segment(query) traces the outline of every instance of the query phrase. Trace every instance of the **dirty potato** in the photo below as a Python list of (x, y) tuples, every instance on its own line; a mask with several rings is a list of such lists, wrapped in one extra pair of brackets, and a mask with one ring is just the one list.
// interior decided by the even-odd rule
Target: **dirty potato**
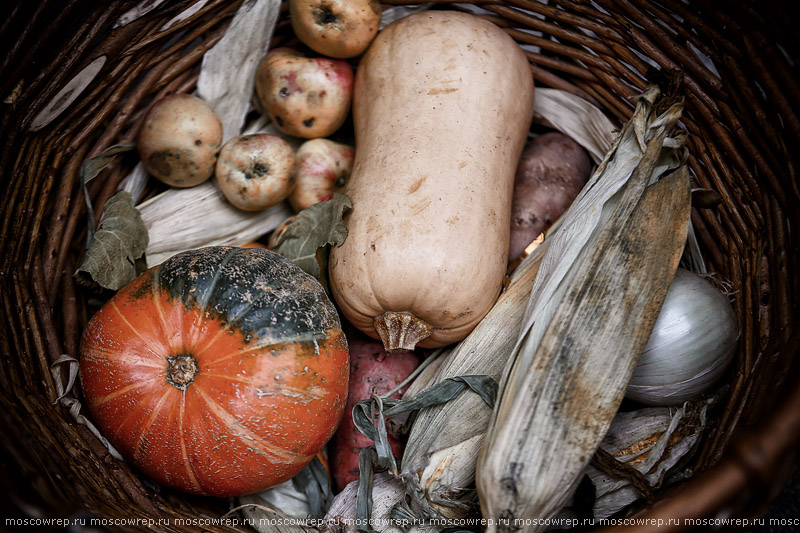
[(222, 141), (222, 124), (208, 105), (198, 97), (188, 94), (173, 94), (155, 102), (145, 115), (136, 139), (137, 149), (143, 164), (150, 174), (170, 186), (182, 188), (195, 186), (207, 180), (213, 174)]

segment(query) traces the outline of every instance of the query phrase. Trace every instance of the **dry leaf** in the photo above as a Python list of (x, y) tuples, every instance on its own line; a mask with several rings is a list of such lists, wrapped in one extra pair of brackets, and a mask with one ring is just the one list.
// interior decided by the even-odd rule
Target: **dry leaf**
[(342, 219), (346, 211), (352, 209), (352, 203), (346, 195), (336, 192), (332, 199), (317, 203), (303, 210), (295, 216), (294, 220), (290, 223), (272, 248), (274, 252), (292, 260), (306, 272), (318, 279), (327, 288), (327, 257), (330, 246), (337, 246), (343, 243), (347, 235), (347, 230)]
[(148, 242), (147, 231), (138, 210), (134, 206), (130, 195), (125, 192), (119, 192), (109, 199), (105, 206), (102, 217), (90, 246), (77, 272), (77, 279), (85, 284), (94, 281), (104, 288), (116, 291), (135, 278), (137, 274), (136, 261), (142, 257)]

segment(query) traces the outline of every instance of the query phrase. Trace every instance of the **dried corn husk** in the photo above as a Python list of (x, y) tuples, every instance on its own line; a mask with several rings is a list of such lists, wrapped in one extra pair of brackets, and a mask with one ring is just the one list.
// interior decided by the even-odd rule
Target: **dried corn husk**
[[(220, 245), (239, 246), (256, 240), (273, 230), (294, 213), (286, 201), (261, 211), (245, 211), (235, 208), (224, 198), (215, 181), (211, 180), (197, 186), (185, 189), (171, 188), (137, 206), (148, 231), (149, 243), (146, 253), (148, 268), (159, 264), (176, 253), (206, 246)], [(300, 142), (297, 138), (282, 135), (271, 123), (258, 119), (244, 127), (243, 133), (268, 133), (281, 136), (296, 149)], [(136, 198), (142, 194), (147, 174), (140, 163), (122, 186), (122, 190), (128, 190)]]
[(617, 134), (617, 130), (600, 109), (589, 102), (571, 93), (562, 90), (547, 88), (536, 88), (536, 94), (533, 121), (540, 124), (557, 130), (569, 136), (584, 148), (589, 154), (595, 163), (599, 164), (607, 153)]
[[(360, 517), (369, 517), (373, 501), (371, 488), (373, 472), (378, 471), (387, 471), (394, 476), (399, 476), (397, 465), (387, 438), (385, 418), (444, 404), (449, 403), (456, 399), (463, 400), (462, 393), (469, 390), (486, 404), (490, 410), (494, 407), (497, 395), (497, 382), (490, 377), (483, 375), (462, 376), (448, 377), (421, 391), (409, 400), (398, 400), (374, 396), (370, 399), (361, 401), (353, 408), (353, 421), (360, 432), (374, 441), (375, 445), (362, 449), (359, 457), (360, 485), (358, 496), (358, 512)], [(416, 520), (436, 517), (433, 512), (424, 512), (418, 515), (404, 504), (396, 511), (406, 517), (412, 517)]]
[(241, 512), (245, 518), (241, 521), (242, 525), (251, 528), (259, 533), (317, 533), (318, 531), (313, 522), (307, 519), (300, 519), (289, 517), (269, 506), (265, 505), (256, 497), (247, 497), (248, 503), (240, 505), (231, 510), (222, 517), (225, 518), (234, 513)]
[[(435, 379), (440, 368), (450, 352), (448, 350), (438, 349), (427, 357), (415, 372), (420, 371), (409, 384), (402, 396), (402, 401), (409, 401), (415, 398), (420, 392), (436, 383)], [(398, 438), (407, 435), (413, 422), (416, 413), (408, 412), (387, 419), (387, 429), (389, 433)], [(398, 390), (403, 387), (399, 386), (395, 388)], [(391, 394), (386, 394), (385, 397), (391, 396)]]
[[(646, 485), (638, 488), (626, 472), (614, 472), (615, 468), (604, 466), (593, 460), (584, 473), (591, 479), (595, 494), (592, 517), (596, 519), (607, 518), (666, 485), (670, 475), (681, 469), (685, 461), (695, 449), (706, 427), (708, 409), (718, 400), (714, 397), (685, 403), (678, 407), (645, 408), (617, 414), (608, 432), (598, 448), (614, 460), (641, 473), (640, 481)], [(566, 507), (558, 516), (573, 517), (577, 514), (572, 507)]]
[(208, 103), (223, 124), (223, 139), (227, 140), (241, 132), (247, 114), (251, 107), (251, 99), (255, 82), (255, 73), (259, 62), (267, 51), (280, 13), (281, 0), (254, 0), (241, 5), (221, 40), (204, 55), (197, 85), (197, 95)]
[(171, 189), (137, 206), (150, 236), (146, 254), (148, 268), (159, 264), (176, 253), (205, 246), (220, 245), (238, 246), (257, 239), (280, 225), (292, 213), (286, 204), (282, 203), (262, 211), (254, 212), (241, 211), (225, 201), (220, 191), (213, 182), (206, 182), (198, 186), (186, 189)]
[[(475, 509), (474, 480), (477, 458), (492, 411), (476, 395), (466, 394), (457, 401), (422, 410), (414, 422), (401, 465), (401, 473), (411, 496), (411, 506), (416, 516), (458, 518), (464, 517)], [(469, 336), (448, 355), (433, 383), (449, 377), (471, 374), (487, 375), (499, 381), (504, 366), (514, 347), (539, 264), (549, 242), (549, 237), (513, 271), (509, 286), (490, 312)], [(597, 107), (567, 92), (554, 89), (537, 88), (534, 120), (571, 136), (589, 152), (597, 163), (614, 141), (614, 126)], [(558, 220), (548, 233), (554, 233), (560, 224)]]
[(326, 467), (318, 456), (297, 475), (291, 479), (258, 493), (237, 497), (238, 506), (230, 512), (240, 510), (250, 526), (260, 533), (270, 533), (274, 531), (279, 517), (288, 526), (292, 527), (286, 531), (315, 531), (313, 521), (322, 519), (331, 503), (332, 495), (330, 476)]
[[(386, 510), (392, 511), (400, 507), (405, 497), (405, 491), (401, 480), (388, 472), (381, 472), (372, 477), (371, 505), (373, 517), (386, 515)], [(345, 527), (345, 531), (355, 531), (357, 524), (350, 524), (349, 528), (344, 526), (348, 518), (358, 520), (358, 509), (357, 504), (359, 480), (348, 485), (341, 494), (337, 495), (326, 518), (329, 522), (323, 531), (338, 531), (334, 528), (335, 524)], [(402, 402), (412, 401), (417, 395), (431, 386), (435, 376), (445, 357), (442, 353), (445, 350), (440, 349), (431, 353), (420, 366), (420, 372), (408, 387), (402, 397)], [(386, 429), (395, 436), (404, 435), (408, 430), (408, 425), (414, 416), (414, 412), (406, 412), (386, 419)], [(393, 520), (373, 520), (369, 528), (380, 533), (398, 531), (398, 524)], [(414, 521), (414, 517), (401, 515), (396, 518), (400, 523)], [(421, 533), (425, 529), (418, 523), (411, 531)], [(389, 391), (383, 398), (389, 398), (395, 391)], [(404, 385), (400, 384), (396, 389), (401, 389)], [(369, 475), (365, 478), (369, 481)]]
[(682, 137), (669, 137), (682, 112), (682, 102), (664, 96), (653, 86), (641, 96), (633, 116), (552, 237), (533, 288), (518, 342), (503, 374), (501, 398), (492, 416), (476, 472), (483, 516), (491, 520), (489, 531), (508, 524), (500, 518), (535, 532), (540, 526), (528, 526), (528, 520), (555, 516), (581, 480), (581, 475), (613, 420), (637, 360), (646, 343), (686, 243), (690, 206), (689, 179), (681, 148)]
[[(307, 519), (311, 514), (311, 507), (307, 495), (296, 488), (291, 479), (258, 493), (242, 496), (238, 498), (243, 514), (254, 522), (259, 523), (263, 519), (266, 523), (271, 517), (265, 508), (272, 509), (279, 512), (286, 517), (298, 519)], [(256, 527), (257, 531), (261, 532), (270, 530)]]
[(368, 523), (358, 519), (357, 510), (357, 497), (359, 486), (358, 480), (349, 483), (334, 499), (319, 529), (321, 533), (353, 533), (370, 529), (384, 533), (400, 533), (404, 531), (402, 522), (392, 518), (391, 513), (395, 502), (402, 500), (404, 492), (403, 485), (399, 480), (387, 473), (379, 473), (374, 476), (372, 490), (374, 502), (372, 510), (372, 516)]

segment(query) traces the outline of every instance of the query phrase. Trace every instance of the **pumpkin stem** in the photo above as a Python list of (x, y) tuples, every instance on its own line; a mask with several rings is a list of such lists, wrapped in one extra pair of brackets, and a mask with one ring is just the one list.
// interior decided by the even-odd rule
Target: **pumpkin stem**
[(431, 325), (408, 312), (395, 312), (387, 311), (374, 319), (374, 327), (381, 339), (387, 352), (413, 351), (417, 343), (430, 336), (433, 330)]
[(167, 377), (168, 382), (177, 388), (183, 391), (192, 383), (198, 371), (198, 367), (196, 359), (192, 355), (184, 354), (185, 355), (171, 356), (168, 358)]

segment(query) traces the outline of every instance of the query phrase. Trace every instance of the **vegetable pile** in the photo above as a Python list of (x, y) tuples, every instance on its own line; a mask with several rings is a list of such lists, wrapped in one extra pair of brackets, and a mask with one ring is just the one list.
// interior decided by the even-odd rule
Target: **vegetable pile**
[(123, 151), (136, 151), (141, 162), (106, 206), (76, 276), (103, 298), (82, 336), (80, 374), (84, 400), (108, 447), (158, 485), (189, 493), (234, 498), (231, 511), (251, 517), (317, 519), (321, 530), (335, 531), (349, 517), (360, 531), (472, 517), (494, 531), (500, 521), (626, 513), (682, 475), (724, 389), (725, 372), (736, 348), (738, 325), (727, 295), (711, 282), (690, 225), (691, 197), (680, 96), (655, 84), (641, 95), (632, 118), (620, 128), (589, 102), (562, 91), (535, 87), (526, 55), (508, 34), (481, 16), (445, 9), (381, 8), (376, 1), (289, 0), (294, 41), (268, 48), (278, 12), (261, 2), (244, 2), (223, 40), (206, 54), (196, 94), (174, 94), (152, 103), (142, 118), (135, 146), (117, 146), (84, 165), (83, 184)]

